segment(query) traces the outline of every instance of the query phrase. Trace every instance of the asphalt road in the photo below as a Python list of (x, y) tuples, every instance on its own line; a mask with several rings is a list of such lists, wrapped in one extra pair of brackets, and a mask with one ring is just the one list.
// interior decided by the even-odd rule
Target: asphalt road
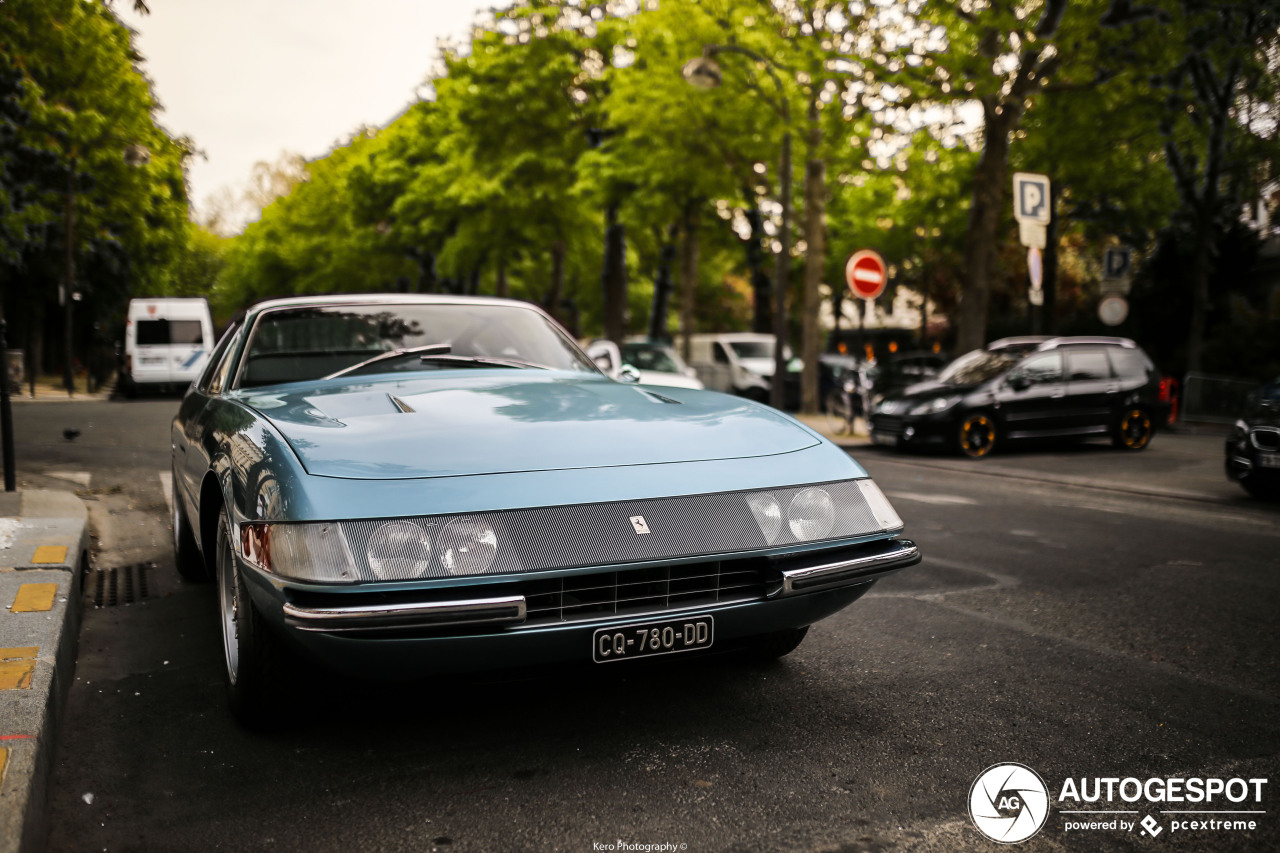
[[(376, 685), (327, 680), (309, 696), (293, 730), (267, 737), (240, 732), (225, 711), (212, 586), (180, 583), (173, 574), (161, 473), (167, 466), (167, 424), (175, 400), (24, 405), (18, 413), (20, 479), (38, 488), (78, 488), (90, 503), (98, 569), (142, 565), (148, 596), (128, 605), (86, 606), (77, 671), (53, 783), (50, 850), (542, 851), (640, 850), (737, 851), (997, 850), (974, 827), (966, 807), (974, 779), (993, 763), (1021, 762), (1041, 774), (1056, 801), (1043, 831), (1018, 847), (1029, 850), (1268, 850), (1280, 848), (1280, 666), (1276, 619), (1280, 597), (1280, 506), (1253, 501), (1220, 478), (1220, 440), (1214, 436), (1162, 434), (1140, 455), (1095, 446), (1022, 450), (979, 461), (863, 450), (855, 453), (889, 495), (927, 557), (922, 565), (881, 583), (864, 600), (816, 626), (796, 653), (769, 666), (725, 658), (629, 668), (571, 667), (513, 678)], [(1066, 778), (1266, 778), (1260, 803), (1065, 803), (1059, 796)], [(1171, 811), (1209, 809), (1266, 813), (1192, 818), (1254, 820), (1254, 830), (1176, 829)], [(1065, 830), (1078, 820), (1137, 822), (1148, 815), (1156, 828)], [(1063, 814), (1070, 810), (1129, 810), (1102, 818)], [(82, 429), (74, 443), (61, 438), (67, 425)]]

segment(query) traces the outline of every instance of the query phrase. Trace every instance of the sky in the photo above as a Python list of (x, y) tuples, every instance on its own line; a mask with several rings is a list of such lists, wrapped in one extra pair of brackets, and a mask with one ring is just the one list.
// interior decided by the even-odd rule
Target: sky
[(274, 162), (286, 151), (313, 158), (323, 155), (361, 125), (385, 126), (416, 99), (438, 56), (438, 39), (449, 38), (466, 43), (477, 11), (496, 5), (492, 0), (149, 0), (151, 15), (134, 14), (132, 0), (116, 0), (115, 10), (123, 21), (139, 33), (134, 43), (145, 58), (144, 68), (164, 109), (158, 120), (173, 136), (190, 136), (206, 156), (193, 159), (189, 173), (196, 216), (203, 214), (207, 200), (225, 186), (242, 192), (255, 162)]

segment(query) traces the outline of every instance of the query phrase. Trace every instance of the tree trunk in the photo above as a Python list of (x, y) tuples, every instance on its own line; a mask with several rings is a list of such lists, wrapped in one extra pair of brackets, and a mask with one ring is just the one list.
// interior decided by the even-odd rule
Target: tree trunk
[(817, 87), (809, 108), (808, 157), (805, 174), (805, 220), (806, 244), (801, 333), (801, 357), (803, 361), (800, 408), (803, 413), (816, 414), (819, 410), (819, 369), (820, 342), (819, 315), (820, 300), (819, 287), (824, 273), (826, 257), (825, 164), (819, 156), (822, 135), (816, 98)]
[(64, 262), (63, 285), (64, 332), (63, 371), (65, 388), (69, 396), (74, 396), (73, 310), (74, 302), (73, 296), (76, 278), (75, 261), (76, 205), (75, 183), (76, 171), (76, 159), (72, 157), (67, 193), (64, 199)]
[(562, 240), (555, 240), (551, 246), (551, 259), (552, 263), (550, 288), (545, 299), (545, 308), (553, 317), (559, 320), (561, 316), (561, 304), (564, 292), (565, 259), (567, 250), (566, 242)]
[(994, 112), (997, 105), (995, 98), (984, 99), (984, 146), (975, 172), (973, 194), (964, 249), (964, 287), (958, 310), (957, 351), (963, 353), (982, 347), (985, 343), (992, 276), (995, 272), (1000, 225), (1003, 220), (1009, 149), (1010, 117), (1016, 113), (1006, 104), (1001, 115)]
[(602, 281), (604, 301), (603, 307), (604, 337), (621, 345), (626, 333), (626, 291), (627, 287), (625, 257), (625, 226), (617, 221), (618, 206), (612, 203), (606, 210), (606, 229)]
[(679, 233), (679, 225), (672, 225), (668, 231), (668, 235), (660, 250), (659, 263), (654, 279), (654, 296), (649, 325), (648, 336), (655, 340), (669, 340), (668, 319), (670, 297), (674, 288), (671, 271), (677, 255), (676, 241)]
[(697, 203), (691, 200), (686, 204), (681, 248), (680, 269), (680, 314), (679, 319), (681, 338), (682, 356), (686, 361), (690, 361), (690, 336), (695, 333), (695, 309), (699, 254), (697, 219)]
[(506, 257), (504, 255), (499, 258), (496, 274), (495, 293), (500, 298), (509, 298), (510, 294), (510, 289), (507, 277)]

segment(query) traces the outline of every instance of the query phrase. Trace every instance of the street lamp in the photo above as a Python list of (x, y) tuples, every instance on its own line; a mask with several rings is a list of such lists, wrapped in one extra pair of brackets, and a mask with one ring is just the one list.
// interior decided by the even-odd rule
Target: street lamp
[(773, 325), (775, 337), (775, 366), (770, 392), (770, 404), (779, 409), (785, 408), (785, 387), (787, 372), (787, 360), (784, 354), (788, 321), (786, 307), (790, 261), (791, 159), (790, 111), (783, 84), (774, 69), (774, 63), (755, 51), (735, 45), (707, 45), (704, 49), (703, 55), (690, 60), (682, 67), (682, 75), (689, 84), (698, 88), (714, 88), (722, 84), (723, 75), (715, 56), (721, 53), (735, 53), (744, 55), (761, 65), (779, 90), (776, 102), (762, 92), (760, 96), (776, 112), (784, 124), (779, 161), (779, 199), (781, 207), (780, 248), (776, 261), (775, 274)]

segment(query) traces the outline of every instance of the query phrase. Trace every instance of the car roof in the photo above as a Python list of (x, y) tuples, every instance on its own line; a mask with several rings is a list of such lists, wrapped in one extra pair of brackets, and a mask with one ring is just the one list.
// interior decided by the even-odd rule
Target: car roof
[(1132, 349), (1137, 349), (1134, 341), (1126, 338), (1106, 336), (1073, 336), (1071, 337), (1057, 337), (1046, 340), (1037, 348), (1042, 351), (1050, 350), (1065, 347), (1082, 345), (1105, 346), (1117, 346)]
[(537, 305), (526, 301), (493, 297), (446, 294), (357, 293), (300, 296), (268, 299), (252, 305), (251, 311), (255, 313), (276, 308), (333, 305), (374, 304), (483, 304), (517, 306), (541, 310)]

